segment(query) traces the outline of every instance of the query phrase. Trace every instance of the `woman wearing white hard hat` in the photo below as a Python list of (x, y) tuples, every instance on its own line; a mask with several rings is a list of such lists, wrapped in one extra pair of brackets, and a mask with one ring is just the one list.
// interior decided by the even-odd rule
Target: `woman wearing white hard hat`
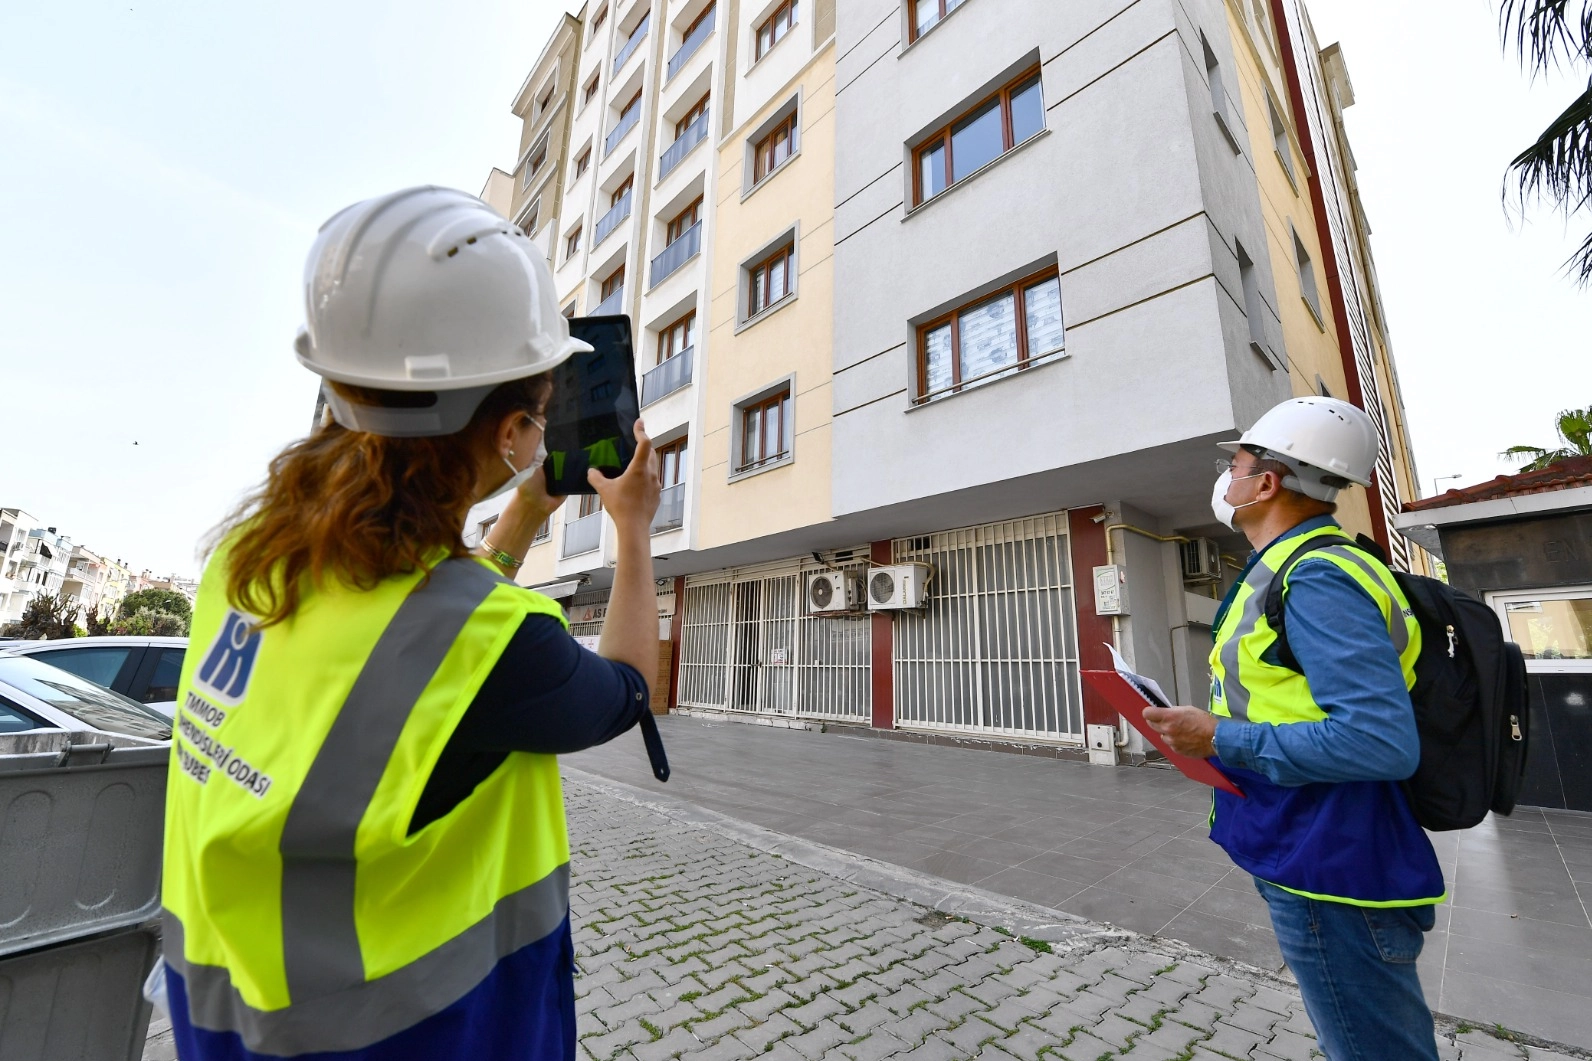
[[(296, 345), (300, 362), (322, 377), (332, 420), (273, 460), (265, 483), (222, 528), (200, 586), (181, 691), (168, 798), (164, 889), (167, 996), (181, 1058), (574, 1058), (575, 1042), (566, 827), (555, 755), (602, 743), (642, 721), (660, 778), (667, 774), (648, 710), (646, 677), (656, 663), (656, 616), (648, 530), (660, 496), (657, 459), (638, 423), (636, 456), (623, 476), (591, 478), (617, 528), (619, 555), (604, 635), (595, 655), (573, 642), (558, 604), (511, 582), (535, 531), (563, 500), (548, 495), (540, 468), (550, 369), (586, 346), (570, 338), (543, 256), (518, 229), (467, 194), (428, 186), (358, 203), (323, 226), (306, 266), (306, 325)], [(509, 490), (513, 494), (486, 542), (472, 551), (460, 534), (470, 507)]]

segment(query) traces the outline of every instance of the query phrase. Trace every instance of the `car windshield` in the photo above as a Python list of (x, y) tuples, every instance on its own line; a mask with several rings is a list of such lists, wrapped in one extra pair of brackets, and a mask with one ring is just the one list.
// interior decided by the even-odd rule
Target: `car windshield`
[(97, 730), (159, 740), (170, 739), (171, 726), (162, 716), (134, 700), (111, 691), (69, 672), (27, 656), (0, 656), (0, 682), (70, 715), (86, 726)]

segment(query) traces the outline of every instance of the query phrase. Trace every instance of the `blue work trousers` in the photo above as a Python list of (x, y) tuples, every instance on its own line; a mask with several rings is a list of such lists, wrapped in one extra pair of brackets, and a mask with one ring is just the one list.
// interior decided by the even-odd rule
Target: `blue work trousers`
[(1438, 1061), (1433, 1019), (1417, 974), (1416, 960), (1435, 921), (1435, 907), (1372, 908), (1305, 898), (1257, 879), (1256, 887), (1267, 903), (1280, 950), (1299, 984), (1307, 1013), (1329, 1061)]

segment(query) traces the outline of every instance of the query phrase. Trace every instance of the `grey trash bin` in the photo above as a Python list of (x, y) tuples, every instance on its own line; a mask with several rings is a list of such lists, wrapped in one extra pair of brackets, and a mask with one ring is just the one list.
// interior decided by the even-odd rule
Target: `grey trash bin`
[(151, 1012), (140, 989), (159, 952), (160, 871), (169, 743), (101, 733), (40, 730), (0, 736), (0, 1058), (58, 1061), (138, 1061)]
[(0, 736), (0, 956), (148, 921), (159, 915), (164, 806), (170, 744), (102, 733), (39, 730)]
[(139, 1061), (143, 1053), (152, 1009), (141, 993), (141, 985), (159, 953), (159, 924), (152, 923), (0, 957), (0, 1059), (23, 1061)]

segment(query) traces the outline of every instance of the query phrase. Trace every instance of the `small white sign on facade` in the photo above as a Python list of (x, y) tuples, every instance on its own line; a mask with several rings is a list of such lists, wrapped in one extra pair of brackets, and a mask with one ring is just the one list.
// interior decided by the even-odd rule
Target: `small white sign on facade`
[(770, 665), (788, 665), (789, 661), (789, 650), (785, 648), (770, 649)]

